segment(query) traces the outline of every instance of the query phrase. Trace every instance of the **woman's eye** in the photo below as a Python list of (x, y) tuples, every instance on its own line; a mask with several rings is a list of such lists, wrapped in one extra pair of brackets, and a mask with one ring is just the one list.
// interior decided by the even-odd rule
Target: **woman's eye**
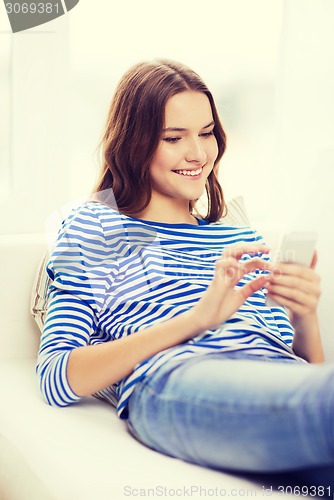
[(199, 136), (206, 138), (211, 136), (214, 135), (213, 130), (212, 131), (205, 133), (204, 133)]
[(162, 139), (166, 142), (171, 143), (175, 143), (177, 142), (182, 138), (178, 137), (169, 137)]

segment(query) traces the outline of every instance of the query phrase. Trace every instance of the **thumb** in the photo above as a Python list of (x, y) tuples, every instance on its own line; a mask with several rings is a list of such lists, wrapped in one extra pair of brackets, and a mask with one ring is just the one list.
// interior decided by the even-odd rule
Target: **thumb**
[(237, 292), (241, 297), (242, 302), (243, 302), (250, 296), (261, 288), (265, 286), (268, 281), (268, 275), (262, 275), (252, 280), (244, 286), (240, 287), (238, 291)]

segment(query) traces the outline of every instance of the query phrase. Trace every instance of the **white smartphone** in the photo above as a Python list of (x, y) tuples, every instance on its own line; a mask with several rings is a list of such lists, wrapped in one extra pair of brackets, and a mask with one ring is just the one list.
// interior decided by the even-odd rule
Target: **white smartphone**
[[(317, 233), (311, 231), (307, 232), (299, 231), (294, 231), (283, 234), (277, 247), (277, 250), (272, 258), (273, 262), (290, 262), (300, 264), (309, 267), (312, 261), (312, 260), (316, 246), (317, 237)], [(276, 307), (279, 305), (272, 299), (268, 297), (266, 299), (266, 305), (269, 307)]]

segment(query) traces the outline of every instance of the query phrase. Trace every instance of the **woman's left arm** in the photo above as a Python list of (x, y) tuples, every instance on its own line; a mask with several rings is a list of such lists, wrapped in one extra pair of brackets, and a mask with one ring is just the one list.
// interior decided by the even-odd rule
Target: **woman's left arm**
[(281, 305), (286, 306), (290, 311), (290, 319), (295, 331), (293, 343), (293, 351), (299, 356), (312, 363), (320, 363), (324, 361), (324, 356), (317, 314), (317, 308), (321, 292), (320, 285), (320, 279), (315, 270), (317, 259), (317, 255), (315, 251), (310, 267), (308, 267), (292, 263), (273, 263), (273, 269), (267, 287), (269, 296)]

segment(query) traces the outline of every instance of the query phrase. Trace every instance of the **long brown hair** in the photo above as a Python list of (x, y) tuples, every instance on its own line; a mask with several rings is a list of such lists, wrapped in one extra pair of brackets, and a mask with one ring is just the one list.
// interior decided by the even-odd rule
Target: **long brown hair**
[[(214, 132), (218, 145), (218, 155), (213, 168), (206, 182), (206, 190), (208, 201), (208, 211), (205, 219), (211, 222), (219, 220), (225, 209), (223, 193), (217, 178), (218, 164), (226, 148), (226, 137), (211, 93), (198, 74), (185, 66), (172, 61), (160, 60), (162, 61), (140, 63), (128, 70), (119, 83), (110, 106), (105, 129), (100, 145), (102, 152), (102, 170), (91, 198), (114, 207), (120, 212), (128, 216), (135, 216), (147, 207), (151, 198), (150, 165), (159, 143), (164, 123), (165, 106), (169, 98), (181, 92), (188, 90), (203, 92), (209, 99), (215, 124)], [(196, 202), (190, 201), (190, 210), (192, 210)]]

